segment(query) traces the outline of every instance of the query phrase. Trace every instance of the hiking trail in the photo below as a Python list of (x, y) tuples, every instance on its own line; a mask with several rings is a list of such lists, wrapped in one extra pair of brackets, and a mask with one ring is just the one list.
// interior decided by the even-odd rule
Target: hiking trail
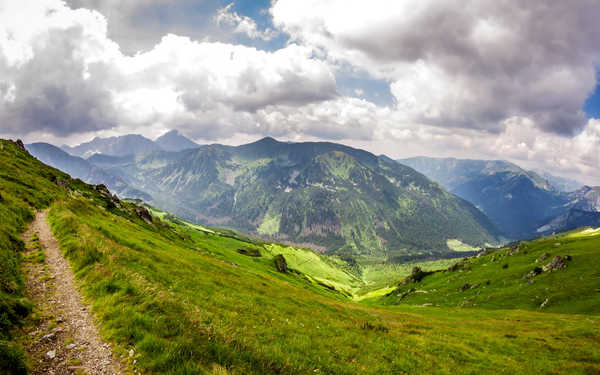
[[(47, 211), (39, 211), (23, 236), (27, 243), (26, 260), (27, 289), (29, 297), (35, 305), (38, 315), (39, 324), (29, 328), (25, 343), (30, 356), (33, 374), (52, 374), (56, 375), (69, 374), (107, 375), (124, 373), (118, 361), (113, 356), (110, 346), (103, 341), (99, 334), (88, 306), (83, 303), (71, 267), (60, 251), (58, 243), (52, 233), (46, 217)], [(37, 246), (36, 234), (40, 238)]]

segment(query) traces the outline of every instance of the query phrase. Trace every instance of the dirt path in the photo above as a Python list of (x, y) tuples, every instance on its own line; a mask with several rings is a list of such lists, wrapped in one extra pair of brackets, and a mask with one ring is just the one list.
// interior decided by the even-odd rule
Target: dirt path
[(36, 306), (35, 322), (28, 329), (26, 345), (33, 362), (32, 374), (53, 374), (57, 375), (68, 374), (122, 374), (118, 361), (113, 358), (109, 345), (103, 342), (93, 322), (92, 316), (87, 306), (83, 304), (70, 266), (60, 252), (58, 243), (52, 234), (46, 219), (46, 211), (37, 213), (34, 221), (24, 235), (28, 248), (26, 253), (27, 287), (29, 296)]

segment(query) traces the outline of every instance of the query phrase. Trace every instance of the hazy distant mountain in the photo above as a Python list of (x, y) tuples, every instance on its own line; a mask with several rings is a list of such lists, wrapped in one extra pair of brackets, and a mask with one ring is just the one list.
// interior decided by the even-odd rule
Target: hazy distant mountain
[(600, 212), (592, 212), (575, 209), (569, 209), (546, 224), (541, 227), (537, 230), (538, 234), (544, 234), (557, 233), (574, 229), (585, 226), (600, 227)]
[(580, 227), (585, 226), (600, 227), (600, 187), (594, 187), (585, 186), (575, 191), (564, 194), (569, 201), (565, 206), (565, 211), (542, 226), (536, 231), (541, 234), (546, 234), (554, 232), (560, 232), (574, 229)]
[(152, 199), (149, 195), (138, 190), (132, 188), (120, 178), (109, 173), (97, 166), (80, 157), (70, 155), (59, 148), (50, 144), (44, 143), (35, 143), (25, 145), (30, 154), (46, 164), (50, 165), (67, 173), (75, 178), (79, 178), (84, 181), (91, 184), (104, 184), (112, 191), (123, 197), (139, 198), (148, 200)]
[(587, 186), (583, 186), (583, 187), (579, 189), (568, 194), (570, 201), (570, 206), (576, 209), (592, 212), (596, 212), (600, 211), (600, 186), (591, 187)]
[(510, 237), (515, 238), (524, 238), (536, 235), (539, 227), (558, 215), (562, 214), (566, 209), (565, 205), (570, 199), (552, 186), (549, 182), (534, 172), (524, 170), (516, 165), (505, 161), (495, 161), (442, 158), (416, 157), (397, 161), (414, 168), (445, 187), (452, 192), (474, 204), (484, 212), (500, 230)]
[(151, 140), (139, 135), (130, 134), (116, 137), (103, 138), (95, 137), (92, 141), (84, 143), (74, 147), (65, 146), (61, 147), (70, 154), (76, 156), (87, 158), (95, 154), (103, 154), (115, 156), (123, 156), (133, 154), (146, 154), (155, 151), (161, 150), (160, 146)]
[(269, 137), (257, 142), (236, 147), (212, 145), (178, 153), (156, 152), (133, 162), (114, 159), (114, 168), (129, 174), (125, 178), (135, 186), (152, 194), (156, 203), (184, 217), (208, 224), (228, 226), (280, 240), (326, 248), (338, 254), (361, 256), (383, 259), (401, 255), (429, 252), (448, 252), (447, 239), (457, 239), (476, 246), (495, 242), (496, 229), (482, 213), (469, 203), (451, 194), (416, 171), (385, 158), (380, 158), (367, 152), (332, 143), (281, 143)]
[(159, 145), (163, 150), (168, 151), (175, 151), (173, 152), (182, 151), (188, 149), (198, 148), (199, 145), (181, 134), (176, 130), (171, 130), (155, 140), (155, 143)]
[(564, 192), (571, 192), (580, 188), (584, 185), (577, 181), (570, 179), (558, 176), (553, 175), (547, 172), (540, 170), (533, 170), (540, 176), (545, 179), (553, 186), (558, 190)]

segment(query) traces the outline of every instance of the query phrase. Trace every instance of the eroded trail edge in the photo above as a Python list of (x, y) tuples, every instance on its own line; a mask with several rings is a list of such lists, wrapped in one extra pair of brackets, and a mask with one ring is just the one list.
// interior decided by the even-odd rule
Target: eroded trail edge
[[(37, 212), (35, 219), (24, 235), (28, 248), (26, 256), (27, 262), (27, 287), (29, 296), (38, 308), (39, 314), (39, 324), (31, 329), (27, 336), (27, 348), (32, 359), (32, 373), (37, 374), (61, 374), (84, 373), (92, 375), (121, 374), (121, 368), (113, 356), (109, 345), (101, 339), (88, 307), (83, 304), (71, 267), (63, 256), (47, 222), (46, 211)], [(40, 238), (37, 246), (36, 234)]]

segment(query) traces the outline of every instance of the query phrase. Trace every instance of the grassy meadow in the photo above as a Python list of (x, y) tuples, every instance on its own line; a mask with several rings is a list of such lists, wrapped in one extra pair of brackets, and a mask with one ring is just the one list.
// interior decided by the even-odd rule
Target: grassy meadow
[(240, 246), (249, 247), (253, 244), (194, 231), (180, 231), (158, 224), (161, 234), (157, 235), (155, 225), (140, 225), (79, 200), (55, 203), (50, 210), (51, 223), (65, 253), (74, 265), (83, 284), (83, 292), (102, 323), (102, 333), (118, 346), (115, 352), (125, 354), (133, 347), (139, 370), (154, 373), (199, 373), (204, 372), (240, 374), (287, 373), (366, 374), (432, 372), (440, 373), (477, 372), (537, 373), (543, 371), (585, 373), (598, 368), (600, 357), (596, 316), (561, 315), (524, 311), (500, 311), (402, 306), (392, 308), (370, 307), (350, 301), (338, 293), (311, 283), (299, 273), (280, 274), (267, 257), (253, 258), (236, 252)]
[[(425, 277), (420, 283), (407, 283), (375, 303), (420, 305), (427, 304), (443, 307), (474, 307), (490, 309), (508, 309), (512, 308), (563, 313), (600, 314), (600, 231), (589, 229), (578, 230), (528, 241), (475, 258), (470, 258), (459, 263), (455, 270), (434, 273)], [(572, 258), (565, 262), (566, 268), (543, 272), (543, 267), (551, 262), (555, 256)], [(539, 273), (534, 276), (526, 277), (529, 273)]]

